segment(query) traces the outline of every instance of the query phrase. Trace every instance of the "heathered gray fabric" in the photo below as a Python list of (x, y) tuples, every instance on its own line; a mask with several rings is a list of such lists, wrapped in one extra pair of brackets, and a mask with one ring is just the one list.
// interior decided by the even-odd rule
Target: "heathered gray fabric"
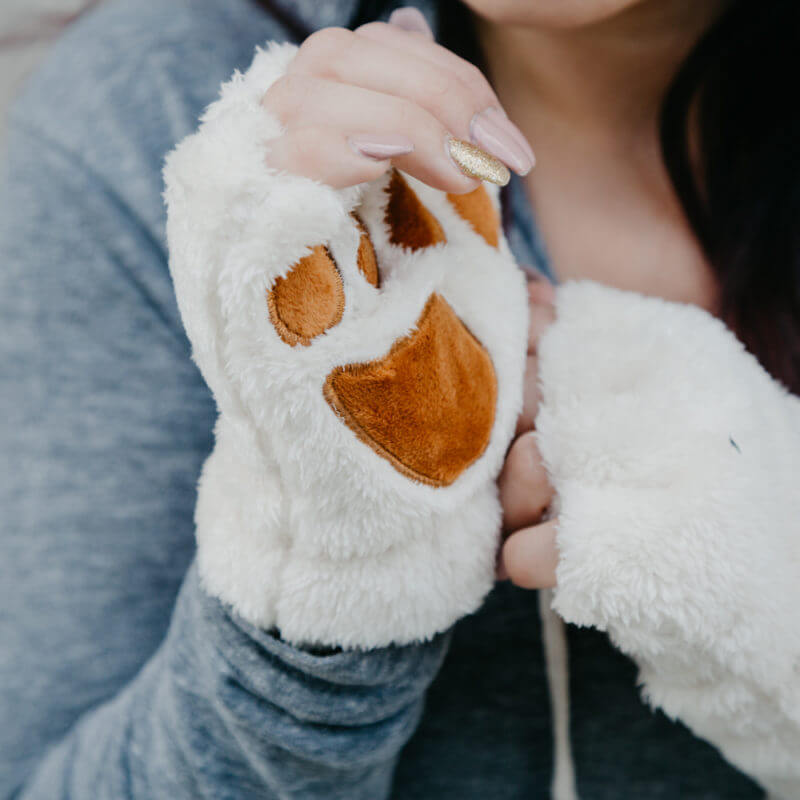
[[(192, 563), (195, 482), (210, 445), (214, 411), (208, 391), (191, 363), (167, 272), (160, 171), (163, 155), (194, 127), (199, 114), (234, 68), (248, 66), (255, 44), (289, 35), (276, 18), (248, 0), (111, 0), (67, 32), (13, 111), (8, 159), (0, 197), (0, 509), (0, 798), (94, 800), (231, 798), (473, 799), (545, 798), (551, 775), (550, 719), (535, 595), (504, 584), (497, 587), (482, 610), (430, 644), (362, 653), (302, 653), (235, 618), (200, 590)], [(755, 798), (759, 791), (684, 729), (646, 710), (636, 697), (634, 667), (595, 632), (570, 630), (574, 748), (583, 800)], [(511, 240), (520, 259), (547, 269), (524, 196), (514, 184)], [(353, 1), (287, 3), (302, 24), (348, 23)]]

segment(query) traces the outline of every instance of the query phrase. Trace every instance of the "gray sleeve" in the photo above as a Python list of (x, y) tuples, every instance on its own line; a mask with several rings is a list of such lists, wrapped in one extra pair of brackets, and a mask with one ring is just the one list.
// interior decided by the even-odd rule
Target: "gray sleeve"
[(0, 191), (0, 435), (0, 525), (0, 798), (123, 800), (130, 798), (379, 798), (387, 794), (397, 754), (416, 726), (425, 689), (436, 674), (448, 644), (444, 635), (425, 645), (372, 651), (317, 654), (291, 649), (270, 633), (250, 627), (200, 590), (193, 566), (192, 511), (197, 473), (209, 448), (214, 406), (193, 365), (172, 302), (163, 244), (111, 188), (68, 153), (21, 126), (12, 131), (10, 158)]
[(190, 569), (179, 596), (166, 639), (137, 676), (108, 702), (88, 713), (42, 762), (21, 798), (124, 800), (131, 798), (280, 798), (374, 800), (388, 796), (397, 755), (416, 727), (422, 708), (422, 693), (438, 668), (446, 644), (443, 637), (426, 646), (321, 655), (302, 652), (228, 614), (221, 604), (200, 590), (195, 567)]

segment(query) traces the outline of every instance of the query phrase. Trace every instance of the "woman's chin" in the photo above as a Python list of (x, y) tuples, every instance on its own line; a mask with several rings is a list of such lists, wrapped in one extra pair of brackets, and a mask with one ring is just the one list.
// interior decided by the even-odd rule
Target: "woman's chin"
[(598, 23), (615, 16), (631, 7), (642, 4), (646, 0), (464, 0), (465, 4), (478, 15), (492, 22), (567, 29), (582, 27)]

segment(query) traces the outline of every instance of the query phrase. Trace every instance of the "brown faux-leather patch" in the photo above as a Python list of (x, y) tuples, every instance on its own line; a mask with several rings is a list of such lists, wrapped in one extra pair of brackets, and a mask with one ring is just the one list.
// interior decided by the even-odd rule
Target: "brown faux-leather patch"
[(362, 220), (355, 213), (352, 215), (355, 220), (361, 234), (357, 254), (357, 267), (371, 285), (377, 288), (379, 285), (379, 271), (376, 256), (371, 238)]
[(480, 186), (471, 192), (463, 194), (448, 194), (447, 199), (463, 219), (468, 222), (475, 231), (492, 247), (498, 247), (499, 241), (499, 230), (500, 224), (499, 217), (484, 186)]
[(434, 293), (429, 299), (412, 333), (395, 343), (387, 355), (375, 361), (335, 368), (327, 377), (323, 392), (327, 401), (359, 438), (406, 476), (435, 487), (450, 485), (483, 453), (489, 441), (494, 421), (497, 392), (495, 371), (488, 353), (461, 321), (443, 297)]
[(284, 342), (292, 346), (299, 344), (308, 346), (312, 339), (334, 326), (341, 320), (344, 309), (344, 291), (341, 276), (328, 249), (322, 245), (316, 245), (310, 254), (300, 259), (285, 276), (277, 279), (272, 289), (267, 295), (267, 302), (270, 318), (278, 334)]
[(386, 189), (388, 200), (385, 210), (384, 220), (389, 229), (389, 239), (392, 244), (415, 250), (422, 249), (446, 241), (446, 236), (439, 222), (423, 204), (399, 172), (394, 170)]

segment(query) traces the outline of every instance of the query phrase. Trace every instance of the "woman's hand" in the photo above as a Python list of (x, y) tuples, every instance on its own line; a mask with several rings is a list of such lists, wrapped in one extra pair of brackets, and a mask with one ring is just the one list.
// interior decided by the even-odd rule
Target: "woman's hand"
[(285, 74), (268, 89), (261, 102), (286, 128), (282, 136), (272, 142), (267, 159), (270, 166), (341, 188), (376, 179), (392, 165), (432, 186), (448, 192), (463, 193), (475, 189), (480, 182), (463, 174), (449, 154), (448, 142), (451, 137), (471, 141), (522, 175), (528, 172), (534, 161), (532, 150), (520, 131), (508, 120), (493, 89), (479, 69), (436, 43), (424, 17), (414, 8), (399, 9), (390, 19), (391, 24), (372, 22), (352, 31), (341, 28), (322, 29), (305, 40)]
[(528, 283), (530, 318), (523, 410), (518, 422), (517, 437), (510, 448), (499, 481), (500, 497), (504, 513), (504, 530), (509, 534), (501, 549), (498, 567), (498, 579), (509, 578), (516, 584), (524, 588), (545, 588), (555, 586), (555, 572), (558, 559), (555, 540), (556, 519), (541, 521), (553, 497), (553, 491), (542, 463), (533, 429), (540, 399), (537, 378), (537, 343), (546, 328), (555, 318), (553, 286), (542, 276)]

